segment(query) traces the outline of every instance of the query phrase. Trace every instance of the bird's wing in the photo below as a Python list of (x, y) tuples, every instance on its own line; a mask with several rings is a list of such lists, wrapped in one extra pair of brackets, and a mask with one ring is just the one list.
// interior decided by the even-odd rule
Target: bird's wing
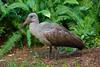
[(40, 31), (46, 31), (46, 30), (50, 32), (51, 31), (55, 29), (57, 31), (61, 31), (59, 32), (63, 31), (62, 34), (64, 32), (68, 34), (69, 35), (75, 36), (76, 37), (80, 39), (78, 36), (68, 31), (68, 29), (67, 29), (63, 26), (59, 24), (55, 23), (52, 23), (44, 22), (40, 24), (42, 26), (40, 26), (42, 30)]
[(40, 23), (40, 26), (43, 30), (48, 29), (56, 29), (54, 28), (61, 30), (68, 31), (66, 28), (59, 24), (55, 23), (54, 23), (42, 22), (44, 23)]
[(67, 30), (67, 29), (60, 25), (55, 23), (49, 23), (51, 24), (48, 23), (46, 24), (43, 25), (44, 32), (43, 30), (44, 35), (48, 41), (49, 41), (53, 44), (55, 45), (53, 46), (66, 46), (79, 48), (83, 47), (83, 43), (80, 38), (76, 36), (72, 33)]

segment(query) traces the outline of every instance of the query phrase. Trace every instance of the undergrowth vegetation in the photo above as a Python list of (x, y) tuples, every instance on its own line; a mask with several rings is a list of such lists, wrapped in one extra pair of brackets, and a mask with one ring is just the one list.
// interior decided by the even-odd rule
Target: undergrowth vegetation
[[(14, 60), (9, 61), (11, 62), (7, 61), (6, 61), (4, 65), (8, 67), (57, 67), (57, 65), (57, 64), (59, 64), (58, 67), (59, 66), (63, 67), (67, 67), (68, 66), (67, 62), (66, 64), (64, 60), (62, 63), (63, 64), (60, 64), (59, 63), (58, 61), (56, 62), (54, 63), (56, 64), (45, 64), (45, 62), (44, 62), (40, 59), (36, 60), (35, 58), (36, 61), (30, 62), (27, 61), (29, 60), (22, 60), (24, 61), (20, 63), (16, 63), (16, 61)], [(73, 63), (72, 63), (74, 67), (79, 67), (79, 65), (77, 61), (78, 60), (73, 60)]]
[[(23, 31), (27, 31), (27, 32), (23, 34), (20, 27), (21, 25), (24, 21), (27, 15), (31, 12), (36, 12), (38, 14), (40, 21), (47, 21), (55, 23), (58, 23), (63, 25), (69, 29), (71, 31), (79, 36), (85, 43), (87, 48), (95, 47), (100, 45), (100, 12), (100, 0), (6, 0), (8, 1), (4, 3), (4, 0), (0, 0), (0, 37), (4, 37), (6, 40), (7, 41), (1, 46), (0, 51), (0, 55), (2, 55), (7, 52), (14, 46), (16, 42), (23, 41), (23, 38), (25, 39), (26, 37), (29, 48), (32, 45), (30, 44), (34, 44), (38, 43), (38, 40), (32, 39), (30, 33), (28, 31), (28, 27), (24, 28), (23, 27)], [(24, 37), (22, 37), (23, 35)]]

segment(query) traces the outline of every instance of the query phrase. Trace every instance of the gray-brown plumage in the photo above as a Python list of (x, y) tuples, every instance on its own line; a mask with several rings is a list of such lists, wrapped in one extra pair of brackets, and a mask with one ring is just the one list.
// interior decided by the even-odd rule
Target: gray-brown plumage
[(39, 21), (38, 17), (36, 13), (30, 13), (27, 18), (23, 24), (24, 25), (29, 23), (29, 29), (31, 34), (40, 40), (40, 42), (41, 42), (46, 45), (50, 46), (50, 53), (52, 50), (52, 46), (56, 47), (59, 46), (70, 47), (74, 48), (83, 49), (84, 48), (84, 44), (81, 39), (70, 32), (64, 27), (63, 26), (56, 23), (51, 23), (45, 22), (39, 23)]

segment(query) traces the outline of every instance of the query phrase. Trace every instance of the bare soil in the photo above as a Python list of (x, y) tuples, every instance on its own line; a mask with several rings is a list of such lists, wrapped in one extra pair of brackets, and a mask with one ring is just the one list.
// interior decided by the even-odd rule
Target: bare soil
[[(100, 47), (97, 47), (89, 49), (83, 49), (82, 51), (78, 51), (74, 53), (71, 55), (63, 54), (59, 54), (59, 56), (57, 60), (55, 58), (49, 59), (47, 58), (49, 49), (47, 48), (49, 47), (42, 47), (30, 48), (30, 49), (26, 47), (22, 48), (24, 49), (15, 48), (10, 52), (3, 57), (0, 61), (0, 67), (6, 67), (5, 63), (4, 62), (6, 61), (11, 62), (9, 61), (14, 61), (18, 64), (22, 63), (23, 61), (27, 60), (30, 65), (33, 64), (37, 63), (41, 60), (45, 65), (48, 65), (45, 67), (52, 67), (53, 64), (54, 66), (55, 67), (63, 67), (61, 66), (68, 67), (100, 67)], [(54, 56), (56, 52), (54, 48), (53, 50), (53, 54)]]

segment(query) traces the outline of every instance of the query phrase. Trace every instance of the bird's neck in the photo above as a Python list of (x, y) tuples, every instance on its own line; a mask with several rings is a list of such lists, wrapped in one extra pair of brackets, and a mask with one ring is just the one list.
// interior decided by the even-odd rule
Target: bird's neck
[(29, 26), (31, 29), (34, 28), (38, 27), (39, 23), (40, 22), (31, 22)]
[(31, 22), (31, 24), (38, 25), (40, 23), (38, 22)]
[(33, 22), (29, 24), (29, 31), (30, 31), (32, 35), (37, 35), (37, 33), (35, 32), (37, 32), (39, 27), (39, 23), (38, 23)]

